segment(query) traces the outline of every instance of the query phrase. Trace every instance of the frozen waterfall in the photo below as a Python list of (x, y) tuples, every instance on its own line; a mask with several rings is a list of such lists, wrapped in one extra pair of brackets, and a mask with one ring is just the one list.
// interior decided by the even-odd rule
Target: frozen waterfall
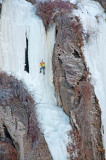
[[(0, 21), (0, 67), (8, 73), (15, 75), (19, 79), (23, 80), (25, 84), (26, 84), (30, 91), (33, 91), (36, 104), (37, 102), (37, 112), (39, 121), (41, 125), (41, 128), (47, 143), (52, 156), (54, 160), (66, 160), (69, 155), (67, 152), (67, 144), (72, 140), (68, 138), (68, 133), (71, 129), (70, 121), (68, 117), (61, 108), (57, 107), (54, 92), (53, 80), (52, 65), (52, 56), (53, 48), (55, 41), (55, 26), (53, 26), (46, 34), (44, 26), (40, 18), (35, 15), (35, 10), (33, 6), (29, 3), (25, 1), (21, 0), (4, 0), (2, 8), (2, 13)], [(46, 64), (46, 75), (39, 73), (40, 67), (40, 63), (43, 59)]]

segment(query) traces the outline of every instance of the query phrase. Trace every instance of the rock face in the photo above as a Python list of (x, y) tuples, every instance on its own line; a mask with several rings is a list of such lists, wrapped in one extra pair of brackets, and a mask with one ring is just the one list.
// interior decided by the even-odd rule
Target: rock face
[(43, 158), (48, 159), (52, 159), (50, 153), (43, 135), (41, 133), (39, 129), (36, 117), (35, 111), (35, 107), (33, 99), (25, 88), (23, 83), (22, 82), (17, 80), (12, 76), (8, 76), (8, 75), (4, 73), (0, 73), (0, 154), (1, 158), (0, 159), (5, 160), (29, 160), (27, 159), (31, 160), (30, 156), (34, 155), (32, 159), (41, 160), (43, 160)]
[(14, 160), (18, 160), (18, 155), (16, 150), (12, 145), (10, 142), (5, 143), (1, 141), (0, 142), (0, 160), (10, 160), (8, 159)]
[(43, 135), (41, 134), (39, 142), (37, 146), (35, 146), (35, 147), (31, 153), (30, 154), (28, 158), (30, 159), (28, 160), (52, 160), (52, 158), (47, 145)]
[(13, 147), (17, 150), (19, 159), (21, 160), (25, 160), (24, 159), (31, 150), (32, 148), (33, 141), (35, 141), (38, 139), (38, 135), (39, 131), (37, 123), (35, 117), (33, 117), (34, 109), (34, 102), (33, 100), (27, 91), (23, 86), (22, 82), (17, 80), (11, 76), (8, 76), (8, 75), (4, 73), (0, 73), (0, 140), (6, 143), (9, 141), (12, 146)]
[[(27, 155), (27, 150), (30, 151), (31, 147), (31, 142), (29, 138), (27, 138), (28, 124), (27, 114), (25, 113), (24, 112), (24, 110), (22, 111), (22, 109), (20, 106), (15, 107), (15, 105), (10, 105), (12, 106), (8, 106), (4, 107), (0, 106), (0, 128), (1, 140), (4, 139), (4, 142), (10, 141), (12, 145), (18, 151), (20, 159), (24, 159), (25, 155), (26, 153)], [(23, 125), (22, 119), (20, 119), (20, 117), (24, 119), (23, 120), (25, 122)], [(20, 115), (20, 116), (17, 115), (18, 111)], [(17, 107), (21, 108), (20, 109), (17, 109)], [(23, 113), (25, 114), (23, 114), (21, 113), (23, 112)], [(21, 112), (19, 111), (20, 110), (21, 110)], [(26, 147), (28, 148), (25, 148)]]
[[(56, 43), (54, 48), (53, 61), (54, 82), (56, 93), (58, 104), (58, 105), (62, 106), (64, 110), (71, 118), (71, 123), (73, 128), (74, 138), (76, 142), (76, 146), (73, 146), (73, 149), (69, 149), (71, 154), (77, 149), (78, 155), (77, 159), (86, 160), (103, 160), (104, 158), (104, 152), (102, 143), (101, 128), (101, 112), (98, 103), (98, 101), (95, 95), (93, 86), (90, 84), (90, 80), (88, 78), (88, 73), (89, 73), (86, 67), (83, 54), (81, 51), (82, 39), (80, 34), (81, 30), (81, 25), (79, 20), (78, 17), (72, 17), (68, 15), (63, 15), (65, 16), (62, 16), (57, 19), (56, 30)], [(76, 158), (72, 157), (70, 158), (74, 159)]]

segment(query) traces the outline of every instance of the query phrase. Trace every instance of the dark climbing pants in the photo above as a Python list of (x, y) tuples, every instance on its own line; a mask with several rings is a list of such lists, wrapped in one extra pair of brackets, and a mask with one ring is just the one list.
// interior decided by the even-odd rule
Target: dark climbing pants
[(43, 69), (43, 74), (45, 74), (45, 67), (41, 67), (40, 70), (40, 74), (42, 71)]

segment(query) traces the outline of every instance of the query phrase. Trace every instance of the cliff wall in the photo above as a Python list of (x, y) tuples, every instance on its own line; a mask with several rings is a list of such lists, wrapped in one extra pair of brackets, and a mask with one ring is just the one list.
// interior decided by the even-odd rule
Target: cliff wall
[(36, 117), (34, 106), (35, 108), (35, 106), (33, 98), (30, 95), (25, 88), (24, 84), (20, 81), (16, 80), (13, 76), (9, 76), (1, 71), (0, 76), (0, 156), (2, 160), (19, 160), (17, 159), (23, 160), (27, 160), (25, 159), (31, 160), (32, 158), (37, 160), (45, 158), (46, 159), (52, 159), (50, 154), (45, 140), (43, 135), (40, 131)]
[[(70, 17), (72, 16), (66, 14), (62, 16), (57, 19), (56, 30), (56, 41), (54, 49), (53, 60), (54, 83), (57, 97), (58, 104), (63, 107), (64, 111), (70, 116), (70, 120), (72, 125), (74, 136), (77, 145), (72, 147), (74, 148), (70, 150), (71, 155), (74, 151), (76, 147), (78, 151), (78, 158), (76, 159), (89, 160), (93, 159), (98, 160), (103, 160), (104, 158), (104, 152), (102, 143), (101, 126), (101, 111), (94, 90), (93, 86), (90, 83), (90, 81), (88, 77), (89, 73), (89, 70), (87, 69), (83, 54), (80, 48), (81, 48), (82, 44), (81, 37), (79, 37), (79, 33), (78, 26), (80, 26), (81, 28), (80, 22), (77, 17)], [(73, 23), (74, 21), (74, 25), (73, 27)]]

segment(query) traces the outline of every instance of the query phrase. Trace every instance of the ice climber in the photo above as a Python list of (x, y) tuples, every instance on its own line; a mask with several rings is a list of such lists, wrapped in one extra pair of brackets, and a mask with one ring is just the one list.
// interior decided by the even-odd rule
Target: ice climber
[(41, 65), (40, 72), (41, 73), (43, 69), (43, 74), (45, 74), (45, 61), (44, 63), (42, 59), (42, 62), (39, 64)]

